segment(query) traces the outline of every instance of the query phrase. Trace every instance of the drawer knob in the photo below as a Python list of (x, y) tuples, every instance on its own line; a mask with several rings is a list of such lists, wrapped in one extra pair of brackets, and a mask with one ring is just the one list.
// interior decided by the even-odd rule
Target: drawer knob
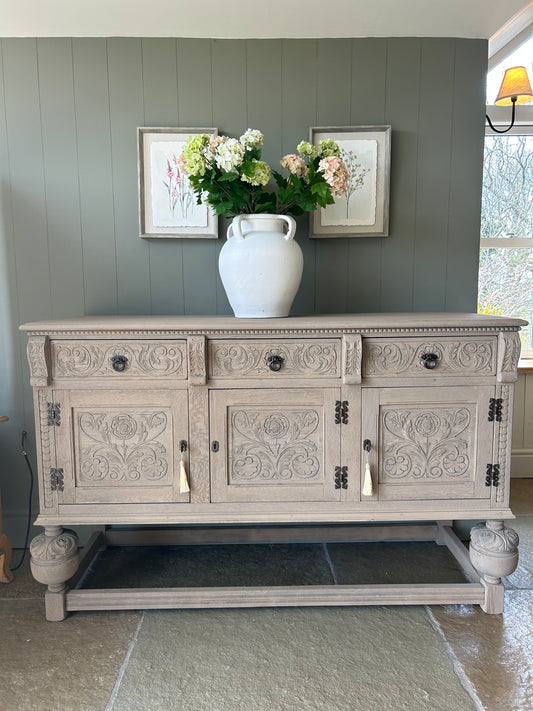
[(425, 353), (421, 356), (421, 360), (424, 367), (428, 369), (433, 369), (437, 366), (438, 362), (438, 355), (433, 353)]
[(267, 363), (270, 370), (275, 372), (280, 371), (284, 360), (283, 356), (277, 355), (272, 355), (267, 358)]
[(112, 365), (113, 369), (118, 372), (121, 372), (125, 370), (128, 360), (127, 356), (121, 355), (115, 355), (110, 358)]

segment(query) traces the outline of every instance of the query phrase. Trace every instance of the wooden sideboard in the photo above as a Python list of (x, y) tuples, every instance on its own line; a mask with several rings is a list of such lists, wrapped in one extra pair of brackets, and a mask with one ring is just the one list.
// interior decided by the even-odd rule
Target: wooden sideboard
[[(472, 314), (412, 313), (390, 314), (297, 316), (284, 319), (237, 319), (230, 317), (93, 317), (26, 324), (31, 382), (34, 388), (39, 468), (40, 514), (36, 522), (45, 528), (31, 543), (31, 566), (36, 579), (47, 584), (46, 613), (49, 620), (62, 620), (69, 610), (179, 607), (295, 605), (478, 603), (490, 614), (503, 611), (502, 577), (511, 573), (517, 565), (517, 534), (503, 522), (514, 517), (508, 505), (513, 385), (517, 378), (520, 320)], [(284, 536), (302, 536), (302, 526), (312, 526), (313, 535), (345, 540), (430, 538), (449, 547), (470, 580), (464, 584), (303, 586), (252, 588), (200, 588), (85, 590), (74, 586), (97, 549), (107, 542), (121, 542), (120, 525), (150, 526), (150, 540), (168, 541), (191, 525), (221, 525), (219, 540), (255, 525), (254, 540), (273, 540), (285, 523)], [(451, 520), (481, 520), (472, 530), (470, 554), (453, 533)], [(63, 527), (80, 525), (97, 527), (80, 566), (77, 534)]]

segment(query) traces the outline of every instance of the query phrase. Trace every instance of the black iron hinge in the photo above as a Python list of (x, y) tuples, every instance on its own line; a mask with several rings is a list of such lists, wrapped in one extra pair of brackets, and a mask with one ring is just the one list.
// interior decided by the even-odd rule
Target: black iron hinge
[(347, 466), (336, 466), (335, 469), (334, 482), (335, 480), (335, 489), (348, 489), (348, 470)]
[(61, 407), (60, 403), (55, 403), (47, 402), (47, 422), (48, 426), (59, 426), (61, 423)]
[(502, 420), (502, 398), (490, 398), (489, 400), (488, 421), (491, 422), (495, 421), (500, 423)]
[(64, 491), (64, 474), (62, 468), (50, 468), (50, 486), (52, 491)]
[(348, 424), (348, 415), (349, 405), (348, 401), (343, 401), (337, 400), (335, 404), (335, 424)]
[(492, 486), (497, 487), (499, 486), (500, 466), (499, 464), (487, 464), (485, 483), (486, 486)]

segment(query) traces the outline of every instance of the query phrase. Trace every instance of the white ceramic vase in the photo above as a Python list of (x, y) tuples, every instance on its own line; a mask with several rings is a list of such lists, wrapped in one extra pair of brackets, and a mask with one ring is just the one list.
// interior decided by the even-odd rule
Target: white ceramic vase
[(219, 262), (219, 270), (226, 293), (236, 317), (252, 318), (287, 317), (293, 301), (300, 284), (303, 268), (303, 257), (301, 249), (294, 239), (296, 223), (291, 216), (265, 214), (249, 215), (236, 215), (228, 229), (228, 238), (220, 253)]

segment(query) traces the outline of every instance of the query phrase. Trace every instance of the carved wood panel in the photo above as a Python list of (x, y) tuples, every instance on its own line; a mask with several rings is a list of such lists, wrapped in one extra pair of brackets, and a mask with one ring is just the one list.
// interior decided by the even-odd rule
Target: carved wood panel
[[(100, 377), (126, 377), (130, 376), (150, 378), (164, 376), (183, 379), (187, 377), (186, 342), (182, 341), (98, 341), (77, 341), (57, 340), (51, 342), (52, 370), (54, 379)], [(125, 356), (127, 360), (124, 371), (120, 372), (114, 370), (111, 359), (115, 356)]]
[[(236, 378), (266, 376), (277, 378), (290, 376), (339, 378), (341, 373), (341, 340), (309, 340), (299, 341), (263, 341), (259, 340), (243, 342), (227, 340), (213, 340), (209, 342), (210, 377)], [(282, 358), (280, 370), (273, 373), (268, 365), (269, 357), (278, 356)]]
[(88, 410), (81, 408), (74, 410), (76, 449), (76, 485), (81, 486), (138, 486), (169, 485), (173, 476), (172, 424), (172, 414), (169, 408), (135, 408), (130, 406), (126, 409), (99, 408)]
[(430, 407), (382, 407), (380, 412), (381, 456), (380, 481), (440, 481), (466, 479), (472, 477), (472, 463), (471, 459), (475, 437), (475, 412), (469, 407), (436, 406)]
[(335, 467), (340, 467), (340, 448), (341, 426), (335, 424), (335, 402), (340, 398), (340, 390), (335, 388), (275, 389), (243, 389), (211, 390), (210, 395), (210, 436), (215, 447), (211, 449), (211, 500), (215, 502), (306, 501), (339, 501), (341, 489), (335, 488)]
[[(495, 337), (456, 340), (452, 339), (441, 339), (433, 341), (413, 339), (364, 339), (363, 344), (363, 371), (364, 375), (388, 376), (417, 374), (448, 375), (472, 374), (487, 375), (496, 373), (496, 360), (497, 350)], [(436, 354), (438, 363), (434, 369), (429, 369), (424, 366), (423, 358), (424, 354)]]
[(320, 481), (323, 477), (322, 454), (320, 424), (320, 415), (316, 410), (296, 407), (276, 411), (269, 408), (243, 408), (237, 407), (229, 409), (228, 459), (230, 484), (271, 484), (276, 486), (280, 484), (307, 481)]

